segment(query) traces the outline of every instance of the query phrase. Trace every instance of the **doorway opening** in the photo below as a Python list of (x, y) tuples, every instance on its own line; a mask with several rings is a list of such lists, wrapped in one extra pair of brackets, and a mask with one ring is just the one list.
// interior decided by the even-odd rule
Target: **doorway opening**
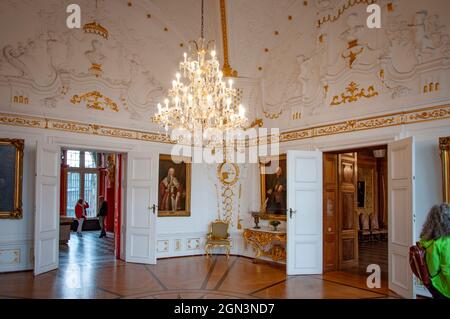
[(387, 145), (386, 145), (323, 153), (323, 270), (325, 278), (333, 281), (337, 281), (365, 289), (372, 289), (367, 286), (367, 278), (373, 271), (368, 272), (368, 266), (372, 265), (380, 270), (381, 284), (380, 292), (388, 292), (388, 198)]
[[(121, 231), (123, 206), (123, 154), (107, 152), (68, 148), (62, 148), (61, 153), (60, 182), (60, 210), (59, 255), (60, 265), (69, 265), (74, 263), (89, 263), (114, 259), (122, 259)], [(87, 203), (84, 210), (86, 216), (81, 226), (81, 235), (77, 234), (78, 224), (75, 208), (80, 198)], [(99, 217), (100, 212), (103, 217)]]

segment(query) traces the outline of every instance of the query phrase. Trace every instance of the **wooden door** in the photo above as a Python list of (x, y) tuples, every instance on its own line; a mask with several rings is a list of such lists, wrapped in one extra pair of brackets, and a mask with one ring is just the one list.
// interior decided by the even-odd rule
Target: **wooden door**
[(357, 201), (357, 152), (354, 153), (344, 153), (338, 155), (338, 169), (339, 177), (338, 176), (339, 189), (339, 268), (344, 269), (358, 265), (358, 229), (356, 209)]
[(338, 263), (339, 258), (338, 233), (338, 197), (339, 193), (338, 182), (338, 155), (336, 154), (328, 153), (323, 155), (323, 233), (324, 239), (323, 250), (324, 272), (333, 271), (338, 270), (339, 262)]

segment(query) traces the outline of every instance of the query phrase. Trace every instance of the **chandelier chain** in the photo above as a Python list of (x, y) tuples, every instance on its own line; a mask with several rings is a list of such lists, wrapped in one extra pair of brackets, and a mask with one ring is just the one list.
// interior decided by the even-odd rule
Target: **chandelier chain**
[(201, 38), (204, 38), (204, 0), (202, 0), (201, 3)]

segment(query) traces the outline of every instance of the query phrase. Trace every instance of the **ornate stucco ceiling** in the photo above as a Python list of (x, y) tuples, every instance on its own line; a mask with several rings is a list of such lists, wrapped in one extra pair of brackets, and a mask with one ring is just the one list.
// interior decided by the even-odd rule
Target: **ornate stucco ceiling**
[[(349, 0), (226, 0), (228, 38), (230, 65), (239, 73), (238, 84), (243, 90), (242, 100), (250, 110), (250, 119), (261, 117), (266, 125), (286, 130), (321, 123), (347, 119), (449, 101), (449, 74), (450, 42), (449, 37), (450, 1), (444, 0), (377, 0), (383, 11), (383, 29), (369, 31), (365, 26), (366, 14), (364, 0), (343, 10)], [(66, 6), (74, 1), (5, 0), (0, 2), (0, 111), (53, 117), (123, 127), (156, 130), (150, 119), (172, 80), (189, 40), (198, 38), (200, 30), (200, 0), (98, 0), (97, 8), (93, 0), (78, 0), (82, 13), (82, 24), (97, 21), (109, 31), (108, 40), (81, 30), (71, 30), (66, 27)], [(219, 57), (223, 62), (221, 29), (220, 0), (205, 0), (205, 25), (207, 38), (215, 40)], [(337, 18), (318, 26), (317, 21), (329, 16)], [(92, 72), (95, 62), (103, 73), (97, 77)], [(352, 64), (349, 57), (352, 52), (356, 56)]]

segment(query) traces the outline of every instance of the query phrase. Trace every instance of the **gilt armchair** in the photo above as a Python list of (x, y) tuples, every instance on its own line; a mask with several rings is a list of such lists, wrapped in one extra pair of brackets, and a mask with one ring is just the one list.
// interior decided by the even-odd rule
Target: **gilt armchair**
[(217, 220), (212, 222), (210, 226), (210, 231), (207, 236), (205, 247), (206, 256), (209, 257), (211, 256), (211, 249), (218, 247), (224, 247), (226, 250), (226, 255), (228, 260), (231, 246), (231, 242), (229, 234), (229, 222)]

